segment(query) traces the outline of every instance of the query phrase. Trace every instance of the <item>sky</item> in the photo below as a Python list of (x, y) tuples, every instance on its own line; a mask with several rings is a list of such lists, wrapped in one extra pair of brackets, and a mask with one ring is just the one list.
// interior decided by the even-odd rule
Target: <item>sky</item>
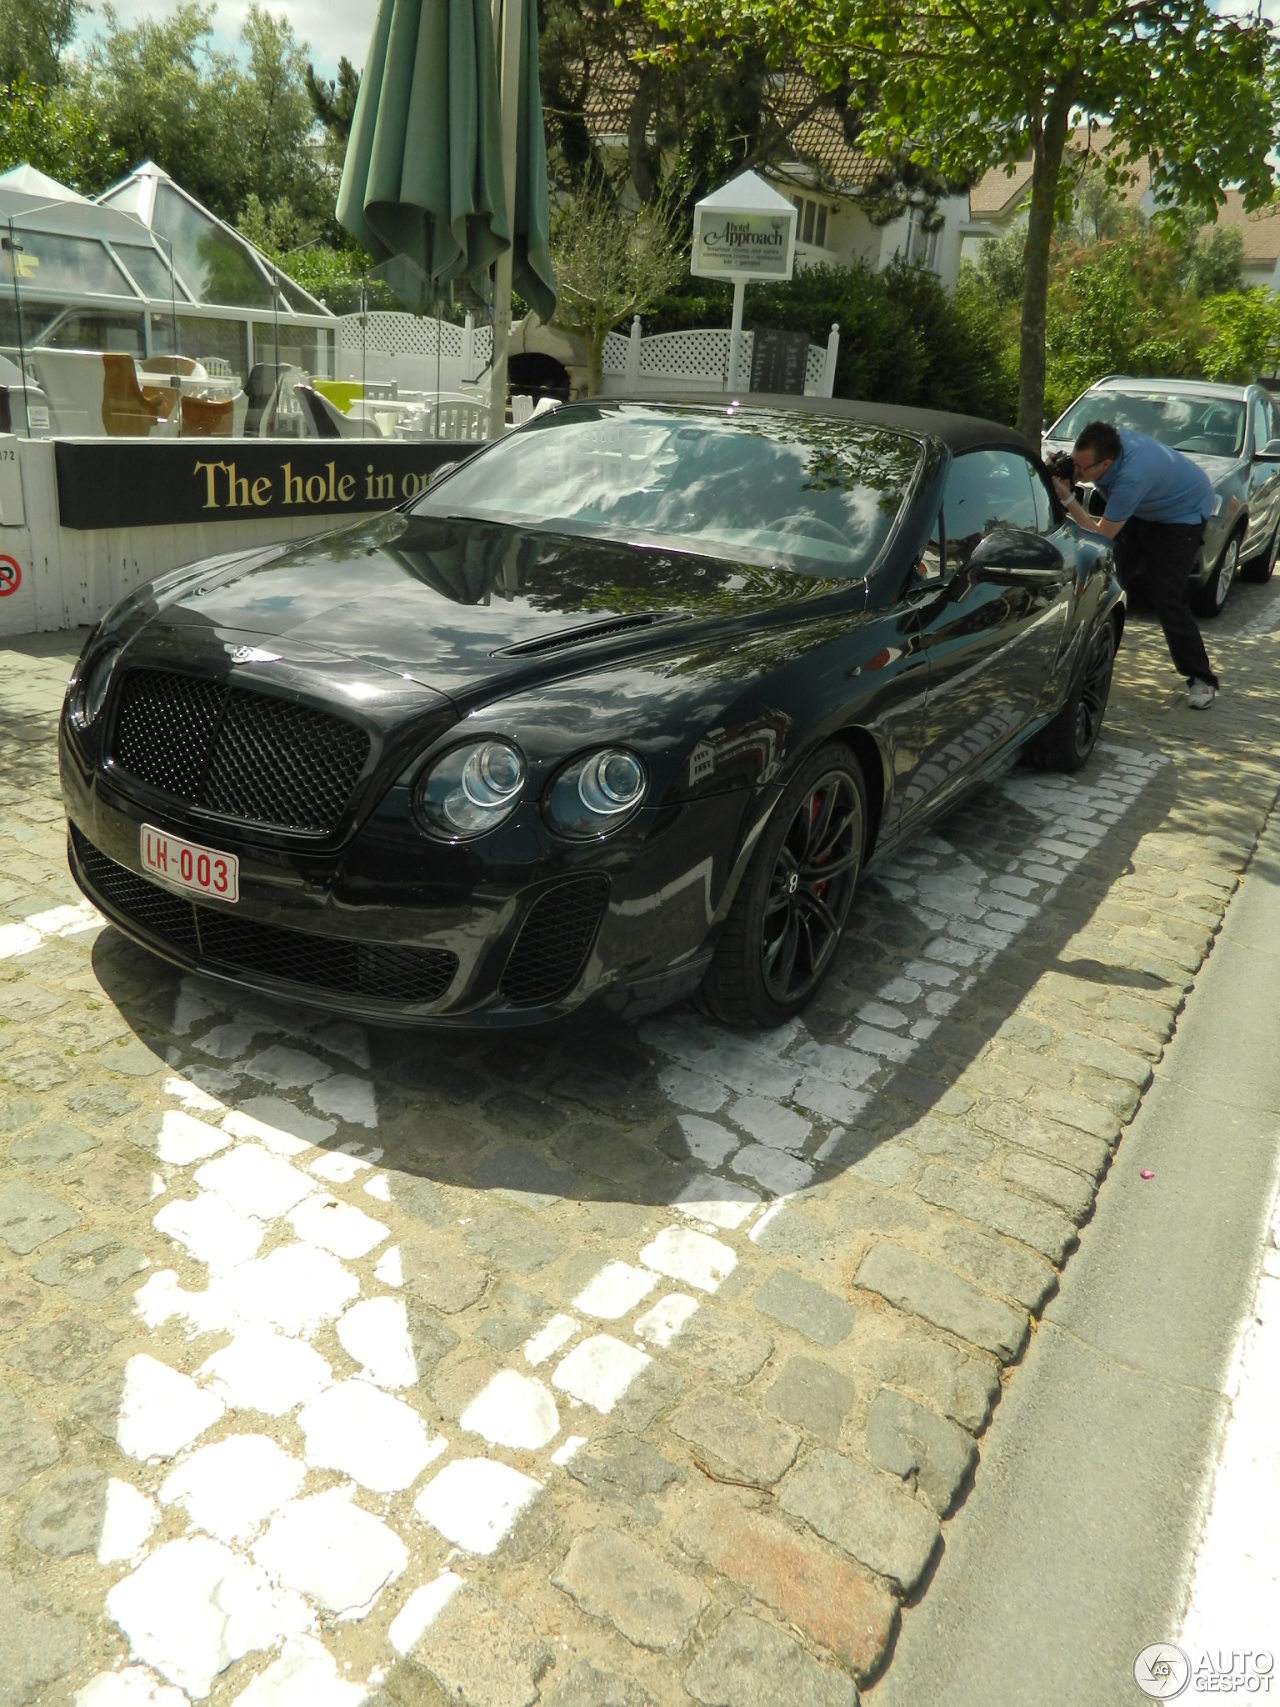
[[(346, 56), (358, 70), (363, 67), (376, 13), (376, 0), (302, 0), (261, 0), (263, 9), (288, 20), (298, 41), (307, 45), (307, 55), (320, 74), (330, 78), (336, 74), (339, 57)], [(224, 51), (236, 50), (241, 25), (248, 10), (249, 0), (214, 0), (214, 47)], [(176, 0), (114, 0), (120, 24), (128, 28), (146, 17), (164, 18), (176, 9)], [(80, 31), (80, 39), (91, 39), (102, 30), (97, 6)]]
[[(288, 20), (299, 42), (306, 44), (310, 60), (321, 74), (333, 78), (339, 58), (345, 55), (358, 70), (363, 68), (377, 7), (377, 0), (265, 0), (263, 0), (263, 8)], [(249, 0), (214, 0), (214, 45), (224, 51), (234, 51)], [(175, 10), (176, 0), (116, 0), (117, 15), (126, 28), (146, 16), (161, 17)], [(1257, 9), (1257, 0), (1218, 0), (1218, 10), (1227, 14), (1251, 14)], [(1280, 0), (1262, 0), (1261, 13), (1273, 22), (1280, 21)], [(80, 36), (93, 36), (100, 28), (99, 19), (91, 18)]]

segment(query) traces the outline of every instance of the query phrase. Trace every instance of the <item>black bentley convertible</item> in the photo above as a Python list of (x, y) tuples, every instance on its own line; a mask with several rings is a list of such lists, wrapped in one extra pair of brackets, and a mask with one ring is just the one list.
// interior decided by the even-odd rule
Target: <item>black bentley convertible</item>
[(183, 968), (371, 1020), (500, 1025), (549, 1020), (594, 999), (638, 1013), (693, 994), (728, 1023), (768, 1027), (799, 1011), (831, 968), (861, 872), (1025, 747), (1037, 761), (1074, 771), (1088, 759), (1101, 727), (1125, 611), (1108, 549), (1067, 524), (1034, 451), (1011, 430), (974, 419), (860, 404), (798, 400), (716, 406), (589, 402), (537, 419), (454, 466), (408, 507), (305, 543), (249, 551), (176, 570), (123, 599), (94, 630), (69, 683), (59, 742), (71, 868), (84, 893), (125, 933)]

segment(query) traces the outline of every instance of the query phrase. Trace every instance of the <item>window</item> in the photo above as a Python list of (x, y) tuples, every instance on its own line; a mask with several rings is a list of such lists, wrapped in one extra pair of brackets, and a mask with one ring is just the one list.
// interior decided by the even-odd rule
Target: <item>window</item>
[(943, 502), (943, 523), (948, 568), (957, 569), (969, 559), (980, 540), (1000, 525), (1038, 531), (1037, 505), (1032, 485), (1032, 469), (1024, 456), (1010, 450), (974, 451), (956, 458), (948, 475)]
[(797, 229), (797, 242), (825, 248), (827, 234), (828, 208), (825, 204), (804, 196), (794, 196), (793, 200), (798, 212)]
[(913, 204), (908, 211), (908, 221), (905, 245), (905, 257), (910, 265), (925, 270), (935, 270), (938, 236), (938, 228), (930, 228), (932, 222), (927, 220), (925, 210)]

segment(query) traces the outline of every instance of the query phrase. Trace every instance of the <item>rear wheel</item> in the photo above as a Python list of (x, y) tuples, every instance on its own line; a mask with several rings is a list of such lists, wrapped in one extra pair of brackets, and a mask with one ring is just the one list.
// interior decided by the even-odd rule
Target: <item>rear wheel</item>
[(1081, 768), (1091, 754), (1100, 734), (1109, 697), (1116, 646), (1115, 628), (1108, 620), (1099, 627), (1089, 641), (1081, 671), (1065, 704), (1056, 716), (1032, 742), (1028, 750), (1031, 761), (1039, 768), (1073, 772)]
[(831, 742), (814, 753), (797, 772), (775, 808), (725, 924), (700, 994), (703, 1007), (728, 1024), (763, 1029), (781, 1024), (809, 1001), (826, 977), (835, 958), (863, 861), (867, 816), (865, 788), (857, 762), (844, 746)]
[(1213, 617), (1219, 614), (1224, 607), (1235, 580), (1240, 560), (1241, 535), (1238, 531), (1233, 533), (1224, 546), (1214, 570), (1208, 581), (1191, 596), (1192, 609), (1199, 615)]
[(1240, 566), (1240, 579), (1253, 583), (1264, 583), (1271, 578), (1280, 552), (1280, 521), (1278, 521), (1269, 541), (1262, 551)]

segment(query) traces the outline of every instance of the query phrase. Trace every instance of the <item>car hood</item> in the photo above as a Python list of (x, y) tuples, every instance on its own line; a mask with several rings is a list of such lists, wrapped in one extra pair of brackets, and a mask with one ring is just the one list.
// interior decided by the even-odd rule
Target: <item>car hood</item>
[(237, 560), (217, 560), (175, 587), (152, 622), (175, 632), (189, 627), (272, 645), (276, 652), (346, 657), (452, 695), (500, 678), (574, 673), (613, 649), (662, 651), (706, 628), (766, 617), (780, 607), (852, 584), (823, 580), (792, 570), (720, 560), (671, 549), (669, 545), (531, 532), (488, 521), (392, 514), (378, 522)]

